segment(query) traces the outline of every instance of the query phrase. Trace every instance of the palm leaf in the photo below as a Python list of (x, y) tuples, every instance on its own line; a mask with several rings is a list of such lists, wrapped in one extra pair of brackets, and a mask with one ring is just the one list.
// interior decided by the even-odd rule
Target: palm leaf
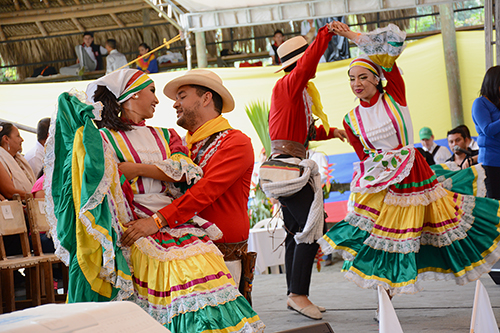
[(257, 133), (266, 153), (266, 156), (269, 156), (271, 151), (271, 142), (269, 134), (269, 123), (268, 125), (269, 108), (267, 104), (263, 101), (258, 101), (252, 102), (249, 105), (245, 106), (245, 110), (253, 126)]

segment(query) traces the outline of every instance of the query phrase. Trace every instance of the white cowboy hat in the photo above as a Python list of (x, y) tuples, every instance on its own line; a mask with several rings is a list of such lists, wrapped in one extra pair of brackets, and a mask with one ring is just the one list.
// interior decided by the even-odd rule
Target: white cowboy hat
[(276, 73), (282, 70), (296, 62), (300, 58), (301, 58), (308, 46), (306, 39), (302, 36), (298, 36), (290, 39), (281, 44), (277, 50), (278, 56), (281, 58), (282, 66)]
[(169, 99), (175, 100), (178, 89), (182, 86), (187, 85), (197, 85), (210, 88), (221, 96), (223, 104), (222, 109), (222, 113), (226, 113), (232, 111), (235, 105), (233, 97), (224, 85), (221, 78), (215, 73), (211, 71), (203, 69), (195, 69), (188, 71), (183, 75), (168, 82), (165, 86), (163, 92)]

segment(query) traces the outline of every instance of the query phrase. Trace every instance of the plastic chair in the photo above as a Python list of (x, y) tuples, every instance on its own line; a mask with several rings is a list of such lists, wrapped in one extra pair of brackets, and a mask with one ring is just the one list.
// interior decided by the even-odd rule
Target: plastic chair
[[(40, 281), (40, 272), (39, 268), (44, 259), (32, 256), (30, 249), (22, 203), (21, 203), (19, 195), (15, 195), (15, 199), (11, 201), (6, 201), (0, 202), (0, 265), (2, 296), (5, 306), (5, 312), (11, 312), (16, 310), (16, 305), (20, 308), (25, 308), (27, 302), (29, 306), (37, 306), (41, 304)], [(14, 271), (21, 269), (25, 267), (26, 277), (26, 301), (15, 301), (14, 275)], [(22, 255), (12, 256), (7, 257), (3, 237), (10, 235), (19, 235), (22, 249)], [(0, 310), (3, 313), (3, 305)]]
[[(43, 287), (46, 297), (43, 301), (44, 303), (65, 302), (68, 288), (68, 269), (56, 255), (52, 253), (47, 254), (43, 253), (40, 235), (41, 232), (49, 233), (50, 227), (46, 219), (45, 210), (45, 204), (44, 199), (38, 198), (33, 198), (32, 194), (26, 194), (26, 204), (28, 213), (33, 250), (35, 256), (43, 259), (44, 263), (42, 269)], [(62, 266), (63, 280), (63, 284), (65, 293), (61, 295), (56, 295), (54, 292), (53, 277), (53, 271), (52, 269), (54, 264), (58, 264)]]
[[(255, 224), (252, 229), (254, 230), (259, 229), (267, 229), (269, 233), (273, 233), (275, 229), (282, 228), (284, 225), (284, 221), (279, 217), (275, 216), (275, 217), (268, 218), (260, 221)], [(274, 266), (268, 267), (269, 272), (272, 274), (279, 274), (280, 272), (280, 268), (283, 272), (285, 270), (284, 265), (276, 265), (278, 266)], [(266, 274), (266, 271), (265, 273), (262, 274)]]

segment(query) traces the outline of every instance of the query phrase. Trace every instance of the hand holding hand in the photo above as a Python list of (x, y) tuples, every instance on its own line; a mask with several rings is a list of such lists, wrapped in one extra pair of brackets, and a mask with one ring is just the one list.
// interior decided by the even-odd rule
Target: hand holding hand
[(332, 32), (337, 34), (341, 36), (345, 36), (345, 33), (351, 32), (351, 31), (347, 24), (337, 21), (333, 21), (327, 24), (329, 32)]
[(347, 139), (349, 143), (349, 140), (345, 130), (339, 129), (336, 128), (334, 131), (334, 137), (339, 139), (343, 142)]
[(122, 236), (121, 238), (121, 242), (123, 246), (130, 246), (135, 243), (138, 239), (142, 237), (146, 237), (155, 233), (159, 230), (153, 218), (148, 216), (148, 218), (131, 221), (123, 225), (128, 228)]

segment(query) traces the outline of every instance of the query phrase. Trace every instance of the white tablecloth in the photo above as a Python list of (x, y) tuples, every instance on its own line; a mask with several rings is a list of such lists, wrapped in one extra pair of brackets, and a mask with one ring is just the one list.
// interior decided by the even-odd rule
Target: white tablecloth
[(65, 304), (48, 304), (4, 314), (0, 314), (0, 331), (5, 332), (34, 332), (41, 333), (66, 332), (132, 332), (172, 333), (149, 315), (138, 305), (132, 302), (126, 301), (120, 302), (88, 302)]
[(285, 248), (283, 243), (286, 236), (286, 231), (282, 226), (277, 228), (272, 228), (250, 229), (248, 244), (248, 251), (257, 252), (255, 270), (259, 275), (266, 271), (268, 267), (284, 264)]

